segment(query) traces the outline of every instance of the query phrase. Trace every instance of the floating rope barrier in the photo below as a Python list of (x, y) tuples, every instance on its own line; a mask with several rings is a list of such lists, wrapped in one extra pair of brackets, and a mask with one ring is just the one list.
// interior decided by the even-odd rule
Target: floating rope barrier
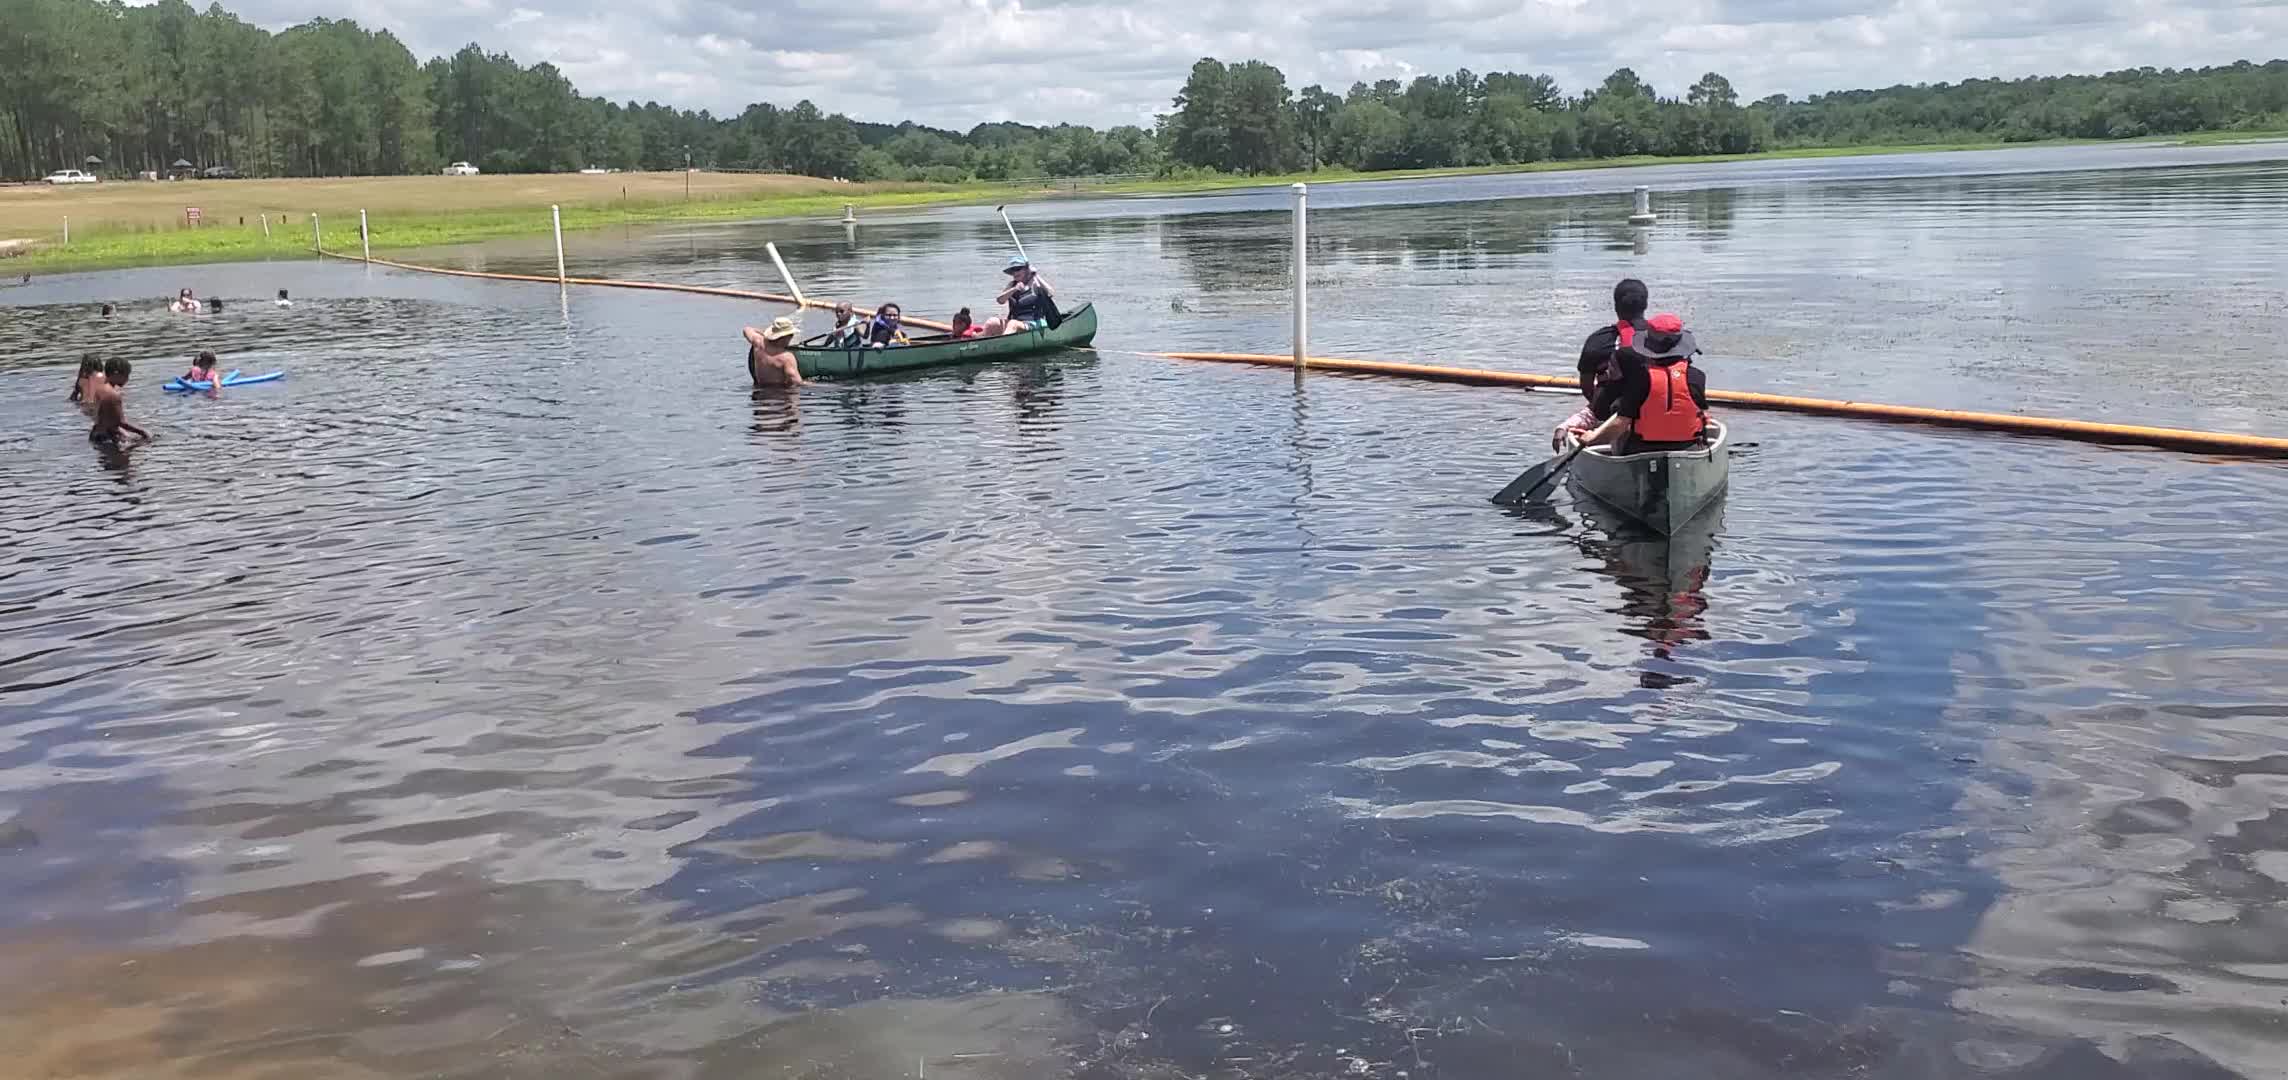
[[(328, 252), (320, 249), (318, 255), (406, 271), (478, 279), (686, 293), (784, 304), (797, 307), (832, 310), (835, 302), (806, 298), (799, 300), (792, 296), (753, 290), (674, 283), (576, 277), (559, 278), (547, 275), (519, 274), (438, 267)], [(950, 333), (950, 325), (923, 318), (902, 317), (904, 324)], [(854, 307), (853, 311), (871, 319), (874, 310)]]
[[(1709, 401), (1749, 409), (1782, 411), (2057, 437), (2083, 441), (2269, 456), (2288, 456), (2288, 438), (2113, 424), (2032, 416), (1924, 408), (1865, 402), (1841, 401), (1738, 391), (1710, 390)], [(1578, 389), (1576, 378), (1386, 361), (1310, 357), (1306, 369), (1475, 385)], [(1242, 364), (1293, 369), (1293, 357), (1256, 354), (1195, 352), (1157, 353), (1171, 359)]]
[[(2099, 443), (2154, 446), (2172, 449), (2288, 457), (2288, 438), (2103, 423), (2023, 415), (1939, 409), (1712, 389), (1707, 395), (1711, 403), (1747, 408), (2052, 437)], [(785, 304), (800, 308), (833, 309), (834, 302), (752, 290), (673, 283), (506, 273), (446, 268), (331, 253), (320, 249), (317, 254), (413, 272), (492, 280), (673, 292)], [(1307, 370), (1475, 385), (1578, 390), (1578, 380), (1570, 377), (1376, 360), (1313, 357), (1306, 361)], [(1294, 357), (1226, 352), (1164, 352), (1141, 354), (1171, 359), (1293, 369)], [(903, 323), (948, 332), (950, 325), (908, 316)], [(875, 311), (853, 307), (870, 319)]]

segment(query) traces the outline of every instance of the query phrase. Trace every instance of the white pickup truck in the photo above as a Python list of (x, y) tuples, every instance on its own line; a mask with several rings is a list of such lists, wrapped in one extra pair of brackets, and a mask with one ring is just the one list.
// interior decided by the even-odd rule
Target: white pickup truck
[(99, 178), (94, 175), (78, 169), (65, 169), (46, 175), (44, 182), (51, 185), (94, 183), (99, 182)]
[(463, 161), (457, 161), (440, 170), (442, 175), (453, 176), (470, 176), (479, 175), (480, 169), (469, 162)]

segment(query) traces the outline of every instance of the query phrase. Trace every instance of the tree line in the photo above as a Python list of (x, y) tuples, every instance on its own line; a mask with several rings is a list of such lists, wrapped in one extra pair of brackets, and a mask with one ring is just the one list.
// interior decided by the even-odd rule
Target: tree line
[(1504, 164), (1620, 156), (1740, 153), (1779, 147), (2130, 137), (2212, 129), (2288, 129), (2288, 62), (1891, 87), (1741, 103), (1726, 78), (1711, 72), (1669, 97), (1626, 67), (1574, 96), (1548, 75), (1468, 72), (1353, 85), (1341, 96), (1315, 84), (1294, 92), (1274, 65), (1201, 59), (1154, 128), (990, 123), (959, 132), (915, 124), (867, 124), (813, 105), (752, 104), (735, 116), (584, 96), (559, 69), (471, 46), (422, 63), (394, 35), (346, 20), (317, 19), (273, 34), (213, 4), (201, 13), (183, 0), (0, 0), (0, 176), (30, 177), (99, 157), (109, 173), (227, 164), (248, 175), (300, 176), (420, 173), (463, 159), (494, 173), (699, 167), (779, 171), (824, 177), (937, 181), (1200, 171), (1259, 174), (1340, 166), (1364, 170)]
[(2099, 76), (2051, 76), (1843, 91), (1797, 100), (1779, 94), (1743, 105), (1724, 75), (1704, 73), (1677, 96), (1664, 96), (1630, 68), (1620, 68), (1578, 96), (1568, 96), (1550, 75), (1471, 72), (1354, 84), (1341, 97), (1316, 84), (1291, 93), (1280, 70), (1257, 60), (1231, 64), (1204, 58), (1196, 63), (1158, 130), (1168, 160), (1178, 166), (1257, 175), (1338, 166), (1362, 170), (1480, 166), (1639, 155), (1670, 156), (1732, 154), (1791, 147), (2120, 138), (2225, 129), (2288, 130), (2288, 60), (2197, 69), (2132, 69)]

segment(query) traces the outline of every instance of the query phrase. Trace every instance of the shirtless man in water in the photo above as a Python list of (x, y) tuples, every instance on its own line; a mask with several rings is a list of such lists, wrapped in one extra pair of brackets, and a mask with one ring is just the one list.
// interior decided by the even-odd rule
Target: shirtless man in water
[(123, 447), (121, 432), (127, 432), (148, 443), (155, 438), (148, 431), (133, 424), (125, 418), (123, 388), (131, 375), (131, 364), (124, 359), (115, 357), (106, 362), (102, 379), (89, 381), (86, 397), (92, 405), (94, 420), (88, 438), (91, 443), (108, 448)]
[(797, 331), (793, 319), (784, 316), (775, 319), (766, 330), (744, 327), (743, 334), (750, 346), (747, 363), (754, 386), (800, 386), (803, 382), (791, 345)]

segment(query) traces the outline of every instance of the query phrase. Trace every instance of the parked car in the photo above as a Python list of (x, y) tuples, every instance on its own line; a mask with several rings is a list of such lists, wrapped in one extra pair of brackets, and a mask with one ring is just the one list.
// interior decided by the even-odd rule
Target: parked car
[(240, 173), (232, 167), (225, 165), (208, 166), (201, 172), (201, 176), (206, 179), (236, 179), (241, 178)]
[(99, 178), (80, 169), (64, 169), (49, 174), (44, 178), (44, 182), (51, 185), (68, 184), (97, 183)]
[(470, 176), (479, 175), (480, 170), (477, 166), (465, 161), (456, 161), (446, 167), (442, 171), (442, 175), (453, 176)]

